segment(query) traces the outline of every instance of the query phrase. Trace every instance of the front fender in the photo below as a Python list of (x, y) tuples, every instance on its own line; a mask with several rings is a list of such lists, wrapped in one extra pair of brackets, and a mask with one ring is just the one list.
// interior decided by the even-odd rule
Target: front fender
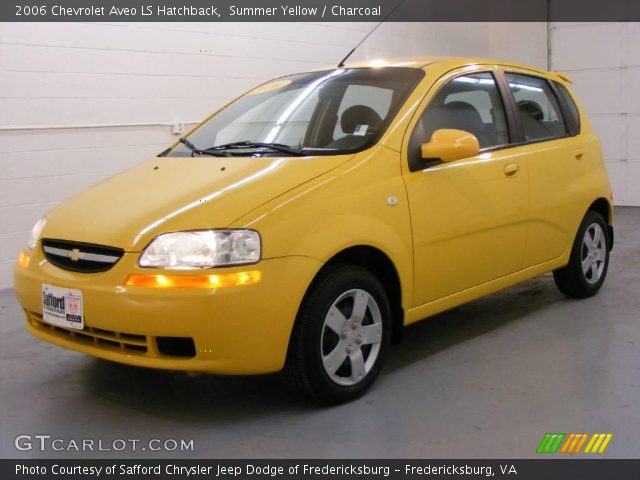
[(396, 267), (402, 287), (402, 302), (404, 307), (408, 307), (412, 289), (413, 267), (412, 240), (408, 201), (404, 184), (400, 172), (400, 162), (399, 153), (384, 147), (376, 147), (358, 155), (350, 162), (266, 204), (234, 222), (233, 227), (257, 229), (263, 240), (263, 258), (274, 258), (294, 255), (311, 257), (320, 260), (322, 265), (338, 253), (350, 247), (364, 245), (379, 249), (389, 257)]

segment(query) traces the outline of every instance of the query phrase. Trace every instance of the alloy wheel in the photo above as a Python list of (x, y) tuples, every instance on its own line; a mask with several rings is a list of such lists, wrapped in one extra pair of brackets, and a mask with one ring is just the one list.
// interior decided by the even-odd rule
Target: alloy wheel
[(351, 289), (338, 296), (331, 306), (324, 320), (321, 338), (322, 363), (326, 373), (334, 383), (344, 386), (353, 386), (362, 381), (373, 367), (380, 352), (383, 325), (380, 309), (374, 297), (363, 289)]
[(592, 285), (597, 283), (601, 277), (605, 266), (606, 256), (606, 238), (602, 227), (597, 223), (592, 223), (585, 231), (582, 244), (581, 255), (581, 259), (582, 271), (587, 282)]

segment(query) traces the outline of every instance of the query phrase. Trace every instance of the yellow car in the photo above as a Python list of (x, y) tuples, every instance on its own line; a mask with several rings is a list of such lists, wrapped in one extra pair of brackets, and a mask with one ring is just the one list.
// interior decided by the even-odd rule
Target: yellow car
[(559, 290), (572, 297), (594, 296), (605, 280), (613, 235), (612, 193), (597, 138), (584, 111), (570, 90), (570, 78), (519, 64), (476, 58), (404, 58), (308, 72), (272, 80), (246, 93), (218, 111), (161, 154), (60, 204), (36, 224), (15, 268), (15, 290), (26, 315), (26, 329), (39, 339), (108, 360), (145, 367), (226, 374), (256, 374), (285, 370), (291, 382), (315, 400), (326, 403), (341, 403), (364, 393), (379, 373), (391, 342), (399, 340), (403, 326), (552, 270)]

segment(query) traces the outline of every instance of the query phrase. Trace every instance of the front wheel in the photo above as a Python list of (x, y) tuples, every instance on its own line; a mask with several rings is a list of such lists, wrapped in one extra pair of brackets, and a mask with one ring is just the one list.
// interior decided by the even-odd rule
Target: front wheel
[(595, 295), (599, 290), (604, 282), (607, 273), (609, 260), (609, 248), (610, 244), (607, 225), (601, 214), (590, 210), (586, 215), (581, 224), (573, 245), (568, 265), (554, 272), (554, 281), (561, 292), (570, 297), (577, 298), (585, 298)]
[(385, 290), (375, 276), (363, 268), (352, 266), (336, 266), (327, 271), (315, 282), (302, 305), (292, 336), (286, 367), (286, 372), (292, 384), (316, 401), (328, 404), (337, 404), (355, 399), (371, 386), (381, 369), (390, 340), (391, 311)]

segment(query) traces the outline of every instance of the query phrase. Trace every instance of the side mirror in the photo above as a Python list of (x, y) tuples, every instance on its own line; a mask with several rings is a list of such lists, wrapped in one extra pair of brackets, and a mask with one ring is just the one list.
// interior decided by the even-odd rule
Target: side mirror
[(465, 131), (453, 129), (439, 129), (434, 132), (429, 142), (421, 145), (421, 155), (424, 160), (440, 160), (443, 162), (449, 162), (479, 155), (479, 140), (472, 134)]

